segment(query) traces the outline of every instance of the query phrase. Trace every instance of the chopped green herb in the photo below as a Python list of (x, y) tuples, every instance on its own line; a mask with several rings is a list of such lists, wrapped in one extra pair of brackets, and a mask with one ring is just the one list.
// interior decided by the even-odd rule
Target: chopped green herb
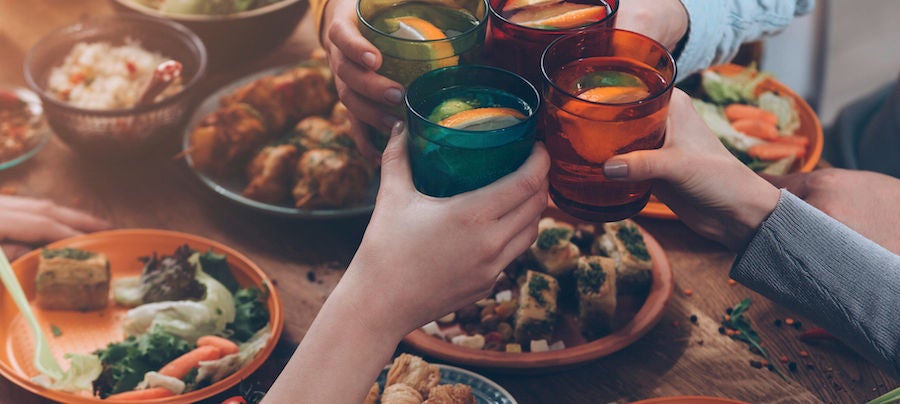
[(579, 271), (577, 282), (579, 290), (583, 293), (598, 293), (600, 289), (606, 281), (607, 275), (603, 270), (601, 265), (595, 262), (587, 262), (591, 270), (583, 271)]
[(543, 295), (542, 290), (549, 290), (549, 283), (547, 279), (542, 276), (538, 275), (533, 275), (529, 282), (529, 295), (537, 301), (541, 305), (545, 305), (547, 302)]
[(58, 337), (62, 335), (62, 333), (61, 329), (57, 326), (53, 324), (50, 325), (52, 335), (55, 337)]
[(573, 235), (573, 231), (570, 229), (562, 227), (556, 227), (550, 228), (541, 231), (537, 239), (537, 247), (542, 250), (548, 250), (552, 248), (563, 244), (569, 241)]
[(617, 237), (622, 240), (627, 250), (638, 259), (643, 260), (649, 260), (650, 256), (640, 232), (636, 227), (626, 225), (621, 227), (620, 227), (617, 233)]
[[(744, 315), (752, 303), (750, 298), (746, 298), (732, 308), (730, 315), (723, 316), (722, 324), (726, 329), (734, 331), (735, 333), (727, 332), (730, 338), (747, 343), (751, 348), (756, 350), (767, 362), (772, 363), (766, 350), (760, 344), (760, 338), (756, 331), (752, 328), (749, 318)], [(779, 374), (784, 380), (789, 382), (788, 378), (779, 368), (773, 366), (775, 372)]]
[(94, 257), (96, 253), (68, 247), (67, 248), (55, 249), (43, 249), (41, 253), (44, 259), (60, 258), (64, 258), (78, 260), (86, 260)]

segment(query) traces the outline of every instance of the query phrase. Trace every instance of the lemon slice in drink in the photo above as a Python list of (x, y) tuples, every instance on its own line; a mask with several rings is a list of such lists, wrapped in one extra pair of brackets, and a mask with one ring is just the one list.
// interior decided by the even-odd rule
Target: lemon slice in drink
[(439, 125), (455, 129), (474, 131), (487, 131), (505, 128), (517, 124), (527, 117), (519, 111), (511, 108), (495, 107), (487, 107), (485, 108), (475, 108), (459, 112), (444, 119), (439, 122)]
[(536, 9), (530, 12), (526, 9), (510, 18), (510, 21), (520, 25), (542, 29), (566, 29), (589, 25), (605, 18), (607, 14), (607, 9), (603, 6), (593, 6), (582, 4), (566, 3), (562, 5)]
[[(439, 28), (430, 22), (421, 18), (413, 16), (404, 16), (385, 20), (389, 27), (397, 27), (391, 30), (390, 35), (394, 37), (415, 41), (436, 41), (448, 38), (446, 34)], [(452, 44), (448, 42), (438, 41), (440, 42), (431, 42), (424, 44), (430, 48), (431, 57), (436, 60), (433, 63), (433, 68), (437, 68), (457, 65), (459, 57), (455, 56)]]
[(502, 9), (503, 12), (509, 12), (530, 7), (545, 6), (552, 4), (563, 2), (560, 0), (508, 0), (504, 5)]

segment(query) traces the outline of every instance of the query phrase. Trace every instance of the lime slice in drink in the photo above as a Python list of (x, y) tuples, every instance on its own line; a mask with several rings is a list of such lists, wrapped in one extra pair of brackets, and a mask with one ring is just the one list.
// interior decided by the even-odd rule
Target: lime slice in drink
[(440, 121), (439, 125), (455, 129), (474, 131), (487, 131), (505, 128), (516, 124), (526, 118), (524, 114), (515, 109), (498, 107), (489, 107), (470, 109), (456, 113)]
[(452, 98), (444, 101), (434, 108), (430, 115), (428, 116), (428, 120), (434, 123), (438, 123), (444, 119), (463, 111), (469, 110), (477, 107), (477, 102), (472, 102), (459, 98)]
[(427, 43), (427, 45), (430, 49), (431, 55), (435, 60), (433, 68), (437, 68), (449, 66), (453, 66), (458, 64), (458, 57), (454, 53), (453, 44), (438, 40), (447, 39), (446, 34), (439, 28), (430, 22), (421, 18), (414, 16), (404, 16), (386, 20), (391, 36), (414, 41), (438, 41)]

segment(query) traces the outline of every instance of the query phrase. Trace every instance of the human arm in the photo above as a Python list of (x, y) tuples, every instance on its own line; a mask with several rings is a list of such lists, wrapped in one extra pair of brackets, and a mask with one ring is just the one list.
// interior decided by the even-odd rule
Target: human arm
[(875, 172), (832, 168), (828, 168), (805, 173), (797, 173), (781, 176), (762, 175), (778, 188), (784, 188), (813, 206), (871, 240), (896, 254), (900, 254), (900, 237), (897, 232), (900, 227), (900, 212), (896, 203), (900, 200), (900, 179)]
[(814, 6), (814, 0), (629, 0), (621, 3), (616, 22), (617, 27), (643, 33), (659, 41), (673, 51), (683, 38), (684, 43), (677, 55), (678, 80), (712, 65), (728, 62), (736, 55), (741, 44), (753, 41), (778, 32), (788, 26), (794, 17), (810, 12)]
[(0, 195), (0, 244), (10, 259), (14, 259), (37, 246), (57, 240), (90, 232), (108, 229), (110, 225), (105, 221), (81, 211), (57, 205), (51, 201), (20, 196)]
[(811, 319), (828, 330), (869, 360), (896, 375), (900, 375), (900, 315), (897, 310), (900, 305), (900, 256), (887, 250), (786, 191), (782, 191), (780, 202), (732, 267), (730, 277), (777, 302)]
[(382, 180), (375, 210), (360, 247), (338, 285), (323, 306), (294, 355), (267, 395), (266, 402), (304, 402), (319, 403), (360, 402), (404, 335), (426, 323), (488, 295), (503, 268), (530, 245), (537, 236), (537, 222), (547, 203), (547, 172), (550, 162), (542, 145), (536, 146), (531, 156), (519, 170), (483, 188), (448, 198), (433, 198), (416, 192), (411, 179), (406, 147), (407, 135), (394, 133), (383, 155)]

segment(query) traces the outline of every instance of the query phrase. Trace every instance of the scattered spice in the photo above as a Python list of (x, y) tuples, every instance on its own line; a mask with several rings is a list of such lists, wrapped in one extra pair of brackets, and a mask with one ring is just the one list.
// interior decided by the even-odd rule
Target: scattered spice
[(762, 364), (760, 361), (754, 360), (750, 360), (749, 362), (750, 366), (755, 368), (758, 369), (762, 368)]
[(782, 320), (778, 319), (774, 320), (774, 325), (777, 327), (781, 327), (782, 325)]
[(697, 343), (697, 344), (702, 346), (704, 344), (704, 340), (700, 339), (702, 340), (698, 340)]
[(791, 372), (796, 372), (797, 370), (797, 366), (796, 362), (789, 362), (788, 367)]
[(775, 369), (774, 365), (770, 364), (767, 364), (766, 366), (769, 371), (774, 371)]
[(802, 322), (800, 321), (795, 321), (794, 324), (794, 328), (798, 330), (802, 329)]
[(684, 289), (683, 292), (684, 295), (689, 297), (693, 295), (693, 293), (692, 289)]
[(0, 194), (9, 195), (14, 195), (18, 192), (16, 187), (7, 185), (8, 186), (4, 186), (0, 187)]
[(823, 340), (833, 340), (836, 338), (823, 328), (819, 327), (820, 328), (813, 328), (805, 331), (797, 335), (797, 338), (802, 341)]
[(723, 335), (727, 334), (726, 333), (726, 329), (723, 327), (719, 327), (718, 330), (719, 333)]
[(308, 271), (306, 276), (309, 282), (315, 282), (316, 280), (316, 276), (314, 272), (312, 271)]
[(727, 313), (725, 314), (731, 315), (733, 313), (733, 309), (730, 307), (728, 308), (727, 308), (725, 312)]
[(51, 324), (50, 326), (52, 335), (55, 337), (58, 337), (62, 335), (62, 332), (60, 328), (54, 324)]
[(789, 326), (793, 325), (795, 322), (795, 320), (791, 318), (786, 318), (784, 321), (785, 324)]
[(782, 363), (787, 363), (789, 361), (787, 356), (785, 355), (781, 355), (779, 359)]
[[(725, 312), (727, 313), (723, 318), (722, 324), (725, 329), (726, 334), (731, 338), (745, 343), (757, 349), (767, 365), (769, 364), (769, 356), (766, 350), (760, 344), (760, 337), (752, 327), (749, 320), (745, 315), (752, 302), (750, 298), (746, 298)], [(773, 366), (772, 371), (776, 372), (786, 381), (788, 380), (786, 375), (777, 367)], [(727, 331), (732, 331), (731, 335)]]
[(696, 315), (691, 315), (689, 318), (691, 322), (692, 323), (696, 324), (698, 321), (698, 316)]
[(800, 356), (805, 358), (808, 357), (809, 357), (809, 353), (807, 351), (803, 350), (804, 351), (800, 351), (799, 354)]
[(737, 282), (733, 279), (728, 279), (728, 284), (731, 285), (735, 285), (736, 283)]

